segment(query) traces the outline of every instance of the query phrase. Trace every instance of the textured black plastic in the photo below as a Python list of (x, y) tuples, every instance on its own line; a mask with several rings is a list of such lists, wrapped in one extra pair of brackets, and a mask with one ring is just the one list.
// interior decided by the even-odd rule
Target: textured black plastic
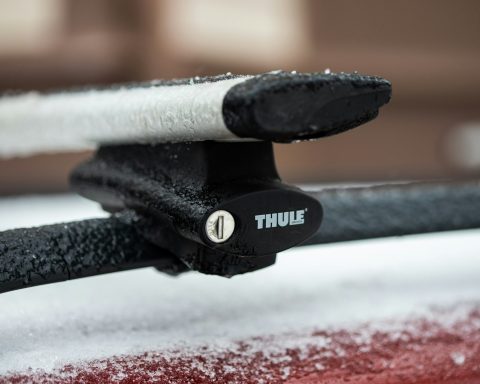
[[(240, 192), (238, 195), (224, 201), (216, 209), (224, 210), (230, 213), (235, 219), (235, 230), (231, 238), (225, 244), (210, 244), (205, 235), (204, 242), (212, 248), (241, 256), (262, 256), (283, 251), (299, 244), (313, 235), (318, 229), (322, 220), (322, 207), (318, 201), (297, 188), (278, 183), (267, 185), (252, 185), (252, 190)], [(297, 214), (301, 214), (301, 222), (296, 223), (295, 219)], [(279, 216), (283, 221), (280, 226)], [(267, 224), (267, 215), (270, 220)]]
[(149, 266), (154, 266), (167, 273), (176, 274), (185, 270), (186, 266), (170, 253), (153, 246), (138, 232), (138, 218), (132, 214), (123, 214), (104, 219), (96, 219), (31, 228), (14, 229), (0, 233), (0, 292), (4, 292), (27, 287), (100, 274)]
[(172, 228), (151, 218), (141, 217), (141, 231), (147, 239), (161, 248), (166, 249), (180, 259), (189, 269), (206, 274), (210, 274), (227, 277), (250, 272), (267, 267), (275, 263), (276, 255), (274, 254), (252, 257), (245, 257), (216, 250), (211, 249), (180, 235)]
[(125, 145), (101, 147), (92, 159), (78, 166), (71, 175), (71, 184), (73, 189), (88, 198), (99, 202), (106, 207), (117, 209), (131, 208), (171, 224), (185, 237), (199, 242), (204, 216), (229, 197), (240, 192), (237, 184), (234, 188), (232, 184), (239, 180), (255, 183), (259, 178), (264, 182), (275, 182), (279, 180), (275, 167), (271, 143), (262, 142), (250, 143), (221, 143), (208, 141), (202, 142), (148, 145)]
[(299, 73), (279, 72), (260, 75), (233, 86), (224, 97), (223, 114), (226, 127), (240, 137), (261, 139), (278, 142), (313, 139), (340, 133), (369, 121), (377, 116), (379, 108), (391, 99), (391, 86), (388, 81), (378, 77), (350, 74)]
[[(255, 256), (271, 255), (297, 245), (316, 232), (321, 221), (321, 205), (297, 188), (280, 182), (274, 165), (272, 144), (268, 142), (224, 143), (206, 141), (202, 142), (148, 145), (130, 145), (102, 147), (93, 159), (81, 165), (74, 171), (71, 179), (73, 188), (81, 194), (102, 204), (107, 207), (130, 208), (156, 219), (160, 223), (167, 223), (185, 238), (217, 251), (240, 256)], [(205, 233), (205, 223), (210, 214), (218, 210), (225, 210), (232, 214), (236, 223), (233, 236), (225, 243), (210, 242)], [(309, 212), (304, 213), (305, 219), (303, 224), (257, 230), (255, 215), (294, 211), (305, 209)], [(168, 248), (170, 244), (159, 244)]]
[[(106, 219), (95, 219), (78, 222), (0, 232), (0, 292), (36, 285), (93, 275), (153, 265), (166, 273), (177, 274), (190, 268), (206, 273), (230, 276), (266, 267), (274, 263), (274, 255), (253, 259), (210, 253), (204, 253), (199, 259), (197, 245), (151, 219), (145, 219), (131, 212)], [(462, 182), (438, 183), (420, 183), (343, 189), (339, 188), (307, 192), (321, 202), (324, 208), (324, 221), (318, 233), (301, 245), (307, 245), (422, 233), (476, 228), (480, 228), (480, 180)], [(162, 236), (171, 248), (167, 250), (153, 246), (162, 243)], [(184, 261), (180, 262), (179, 255)]]
[(366, 187), (359, 188), (327, 189), (315, 192), (307, 192), (313, 197), (319, 200), (324, 208), (324, 218), (320, 230), (302, 245), (327, 243), (383, 237), (467, 229), (480, 228), (480, 180), (458, 182), (438, 182), (403, 184)]

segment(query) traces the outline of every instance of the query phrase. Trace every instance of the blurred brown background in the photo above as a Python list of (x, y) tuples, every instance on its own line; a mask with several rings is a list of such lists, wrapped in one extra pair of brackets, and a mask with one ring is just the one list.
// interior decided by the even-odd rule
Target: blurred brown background
[[(377, 120), (351, 132), (316, 142), (276, 146), (278, 168), (285, 179), (294, 182), (372, 181), (402, 179), (460, 177), (480, 173), (480, 2), (476, 0), (443, 1), (439, 0), (406, 1), (354, 0), (76, 0), (0, 0), (0, 92), (11, 89), (43, 89), (67, 86), (226, 73), (257, 73), (278, 69), (304, 71), (353, 71), (382, 76), (392, 81), (394, 92), (392, 102), (382, 110)], [(67, 188), (67, 174), (74, 165), (89, 153), (44, 155), (31, 158), (0, 160), (0, 194), (61, 191)]]

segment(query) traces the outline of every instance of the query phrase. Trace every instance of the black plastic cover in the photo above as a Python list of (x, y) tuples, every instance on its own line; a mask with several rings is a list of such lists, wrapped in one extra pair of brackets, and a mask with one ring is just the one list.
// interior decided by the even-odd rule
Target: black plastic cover
[(261, 139), (277, 142), (289, 142), (299, 140), (315, 139), (340, 133), (369, 121), (377, 116), (379, 108), (391, 99), (391, 83), (379, 77), (342, 73), (338, 74), (277, 72), (260, 75), (233, 86), (226, 94), (223, 105), (223, 114), (226, 127), (240, 137)]

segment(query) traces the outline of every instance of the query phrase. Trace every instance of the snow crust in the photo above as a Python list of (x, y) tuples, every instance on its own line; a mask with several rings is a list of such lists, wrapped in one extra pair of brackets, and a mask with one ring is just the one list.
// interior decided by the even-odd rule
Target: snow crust
[(148, 143), (152, 142), (238, 139), (224, 124), (222, 110), (224, 96), (232, 86), (246, 80), (249, 77), (237, 77), (231, 79), (195, 84), (168, 86), (160, 86), (98, 90), (93, 89), (80, 92), (68, 92), (44, 95), (34, 92), (0, 98), (0, 157), (25, 156), (42, 152), (80, 150), (93, 148), (99, 143), (137, 142)]
[[(413, 316), (452, 323), (460, 315), (457, 311), (439, 318), (432, 309), (461, 304), (477, 306), (480, 302), (480, 230), (465, 231), (299, 248), (282, 253), (274, 267), (253, 273), (228, 279), (191, 273), (175, 278), (160, 274), (152, 269), (125, 272), (16, 291), (0, 295), (0, 373), (40, 368), (48, 371), (67, 363), (78, 362), (115, 355), (159, 351), (168, 357), (168, 351), (190, 350), (207, 345), (212, 349), (226, 350), (235, 341), (259, 336), (284, 335), (288, 333), (305, 334), (318, 329), (352, 329), (367, 323), (373, 328), (386, 329)], [(75, 197), (65, 197), (59, 213), (54, 210), (62, 199), (51, 197), (0, 200), (0, 224), (5, 227), (6, 214), (29, 208), (31, 216), (16, 217), (15, 225), (28, 225), (67, 219), (102, 215), (96, 205)], [(276, 348), (288, 346), (288, 337), (279, 337)], [(462, 364), (461, 356), (452, 357), (457, 364)]]

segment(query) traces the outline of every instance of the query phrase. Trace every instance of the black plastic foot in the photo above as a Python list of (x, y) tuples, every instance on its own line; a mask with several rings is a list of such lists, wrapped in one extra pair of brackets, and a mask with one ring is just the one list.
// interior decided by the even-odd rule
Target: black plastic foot
[(247, 272), (274, 261), (274, 254), (301, 243), (316, 232), (321, 222), (322, 210), (319, 202), (297, 188), (281, 182), (275, 168), (272, 144), (267, 142), (232, 143), (231, 142), (202, 142), (148, 145), (102, 146), (92, 160), (79, 166), (72, 174), (72, 186), (82, 195), (99, 202), (110, 210), (132, 209), (146, 217), (157, 231), (147, 231), (149, 239), (156, 244), (173, 252), (191, 268), (205, 272), (226, 275)]

